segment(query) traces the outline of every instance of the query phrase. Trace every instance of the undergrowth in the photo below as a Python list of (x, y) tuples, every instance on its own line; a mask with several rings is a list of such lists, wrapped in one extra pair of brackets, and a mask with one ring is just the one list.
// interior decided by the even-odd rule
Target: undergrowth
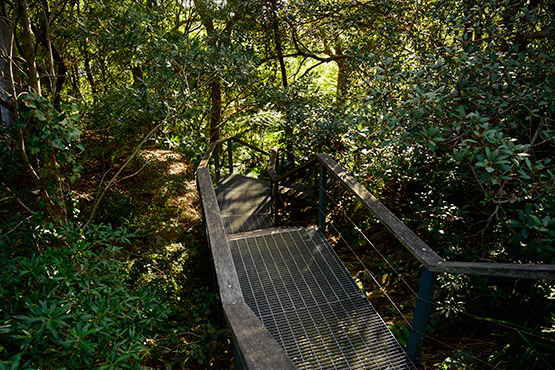
[[(66, 226), (54, 226), (35, 216), (22, 220), (17, 213), (3, 212), (0, 233), (0, 369), (195, 369), (232, 367), (230, 341), (218, 308), (218, 296), (212, 288), (212, 273), (208, 249), (204, 243), (196, 202), (190, 165), (178, 155), (171, 162), (180, 166), (181, 172), (171, 174), (167, 167), (160, 164), (170, 152), (164, 152), (138, 175), (121, 183), (107, 197), (97, 220), (111, 223), (97, 223), (83, 229), (78, 219)], [(87, 202), (82, 198), (79, 207), (87, 214)]]

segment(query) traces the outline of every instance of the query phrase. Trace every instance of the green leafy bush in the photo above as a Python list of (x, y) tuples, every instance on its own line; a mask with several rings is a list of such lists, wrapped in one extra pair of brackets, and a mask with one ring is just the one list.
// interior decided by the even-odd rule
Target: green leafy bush
[(147, 287), (135, 287), (126, 281), (122, 263), (116, 258), (122, 246), (129, 243), (130, 234), (123, 228), (116, 229), (103, 225), (94, 225), (84, 232), (71, 224), (64, 228), (37, 228), (24, 240), (15, 240), (7, 236), (0, 236), (0, 299), (2, 303), (0, 310), (0, 368), (97, 368), (101, 369), (120, 368), (138, 368), (146, 347), (146, 341), (157, 329), (167, 316), (167, 304), (161, 301), (160, 296), (154, 289)]
[[(8, 155), (2, 156), (0, 166), (4, 169), (0, 177), (2, 183), (11, 188), (10, 192), (26, 200), (32, 212), (39, 212), (55, 222), (67, 223), (68, 218), (68, 211), (71, 193), (70, 188), (79, 178), (82, 167), (77, 159), (78, 155), (84, 148), (80, 142), (81, 129), (80, 120), (80, 115), (76, 106), (71, 104), (63, 104), (60, 111), (46, 98), (34, 93), (22, 93), (17, 100), (18, 114), (14, 126), (14, 130), (10, 130), (6, 146), (10, 151)], [(28, 183), (31, 178), (33, 183)]]

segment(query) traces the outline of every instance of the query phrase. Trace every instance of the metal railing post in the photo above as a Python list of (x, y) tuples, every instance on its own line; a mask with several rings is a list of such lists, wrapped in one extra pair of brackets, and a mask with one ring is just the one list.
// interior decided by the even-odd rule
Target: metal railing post
[(219, 145), (216, 145), (214, 153), (215, 165), (215, 172), (216, 182), (217, 184), (220, 180), (220, 162), (219, 149)]
[(228, 162), (229, 174), (230, 176), (233, 172), (233, 160), (232, 145), (233, 141), (229, 139), (228, 144)]
[(273, 194), (273, 199), (274, 223), (276, 226), (278, 223), (278, 204), (279, 186), (279, 182), (275, 181), (277, 182), (273, 182), (271, 186)]
[(417, 362), (422, 347), (423, 337), (427, 326), (432, 304), (434, 291), (438, 273), (429, 271), (426, 267), (423, 266), (418, 293), (418, 296), (413, 318), (411, 331), (408, 342), (407, 349), (407, 354), (413, 363)]
[(327, 200), (327, 172), (326, 167), (322, 164), (320, 164), (319, 179), (319, 199), (318, 227), (322, 233), (325, 233), (326, 225)]

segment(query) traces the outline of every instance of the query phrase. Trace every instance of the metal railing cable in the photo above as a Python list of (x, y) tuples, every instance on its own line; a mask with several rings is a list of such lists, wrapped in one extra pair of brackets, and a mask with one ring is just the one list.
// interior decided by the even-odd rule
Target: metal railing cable
[(336, 228), (334, 224), (330, 224), (339, 237), (349, 249), (354, 256), (368, 274), (386, 297), (395, 309), (400, 315), (410, 328), (413, 328), (410, 322), (403, 313), (391, 297), (387, 292), (385, 288), (380, 284), (372, 272), (364, 263), (352, 248), (350, 244), (345, 240), (340, 231)]
[[(416, 330), (382, 284), (380, 284), (374, 273), (369, 269), (340, 231), (336, 226), (332, 219), (326, 224), (331, 227), (339, 238), (352, 254), (379, 289), (385, 296), (397, 312), (407, 325), (409, 330)], [(416, 292), (404, 278), (400, 272), (396, 269), (375, 245), (365, 234), (355, 221), (350, 217), (337, 199), (332, 195), (330, 191), (319, 186), (320, 190), (326, 191), (327, 198), (331, 200), (347, 219), (355, 231), (357, 231), (394, 273), (410, 291), (413, 296), (418, 297)], [(434, 337), (428, 334), (417, 331), (418, 333), (435, 342), (454, 351), (461, 351), (461, 349)], [(493, 369), (502, 369), (477, 357), (467, 352), (465, 354), (474, 360)], [(441, 306), (437, 302), (425, 301), (437, 307)], [(475, 319), (482, 319), (471, 314), (463, 313)], [(499, 325), (519, 331), (518, 329), (505, 325)], [(529, 334), (534, 335), (533, 332), (522, 331)], [(488, 321), (493, 324), (500, 324), (492, 321)], [(319, 213), (323, 213), (322, 210), (319, 209)]]
[[(388, 260), (372, 242), (365, 234), (361, 229), (350, 217), (344, 209), (343, 213), (355, 229), (365, 240), (376, 252), (386, 263), (390, 268), (396, 275), (405, 285), (411, 292), (416, 298), (417, 294), (410, 285)], [(329, 191), (326, 191), (329, 200), (330, 198), (339, 208), (339, 202), (333, 197)]]
[[(339, 201), (335, 198), (329, 190), (325, 190), (328, 198), (332, 200), (339, 210), (340, 208), (343, 214), (353, 227), (365, 240), (374, 250), (411, 292), (415, 297), (417, 294), (411, 286), (395, 268), (383, 254), (367, 236), (357, 224), (341, 206)], [(520, 333), (525, 333), (540, 339), (555, 343), (555, 339), (542, 336), (532, 331), (520, 328), (504, 323), (492, 320), (488, 318), (480, 317), (463, 311), (461, 314), (480, 321), (486, 321), (491, 324), (516, 331)], [(429, 303), (437, 307), (441, 306), (439, 303), (423, 299), (427, 303)], [(334, 228), (338, 233), (337, 228)]]

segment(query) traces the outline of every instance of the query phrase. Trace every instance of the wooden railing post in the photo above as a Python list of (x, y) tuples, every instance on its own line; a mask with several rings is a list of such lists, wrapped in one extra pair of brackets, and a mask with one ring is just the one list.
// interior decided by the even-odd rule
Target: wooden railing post
[(325, 233), (326, 225), (327, 200), (327, 170), (325, 166), (320, 163), (319, 170), (320, 168), (319, 175), (319, 189), (318, 226), (319, 230), (323, 233)]
[(244, 370), (246, 369), (243, 358), (242, 357), (237, 345), (235, 338), (232, 338), (232, 346), (234, 355), (235, 363), (235, 369), (238, 370)]
[(216, 182), (217, 184), (220, 180), (220, 160), (219, 149), (220, 145), (216, 145), (214, 152), (215, 166), (215, 176)]
[(423, 337), (427, 326), (432, 304), (434, 291), (438, 273), (429, 271), (426, 267), (423, 267), (414, 314), (411, 331), (407, 347), (407, 354), (413, 363), (416, 363), (422, 347)]
[(233, 172), (233, 157), (232, 146), (233, 140), (229, 140), (228, 143), (228, 162), (229, 174), (230, 176)]

